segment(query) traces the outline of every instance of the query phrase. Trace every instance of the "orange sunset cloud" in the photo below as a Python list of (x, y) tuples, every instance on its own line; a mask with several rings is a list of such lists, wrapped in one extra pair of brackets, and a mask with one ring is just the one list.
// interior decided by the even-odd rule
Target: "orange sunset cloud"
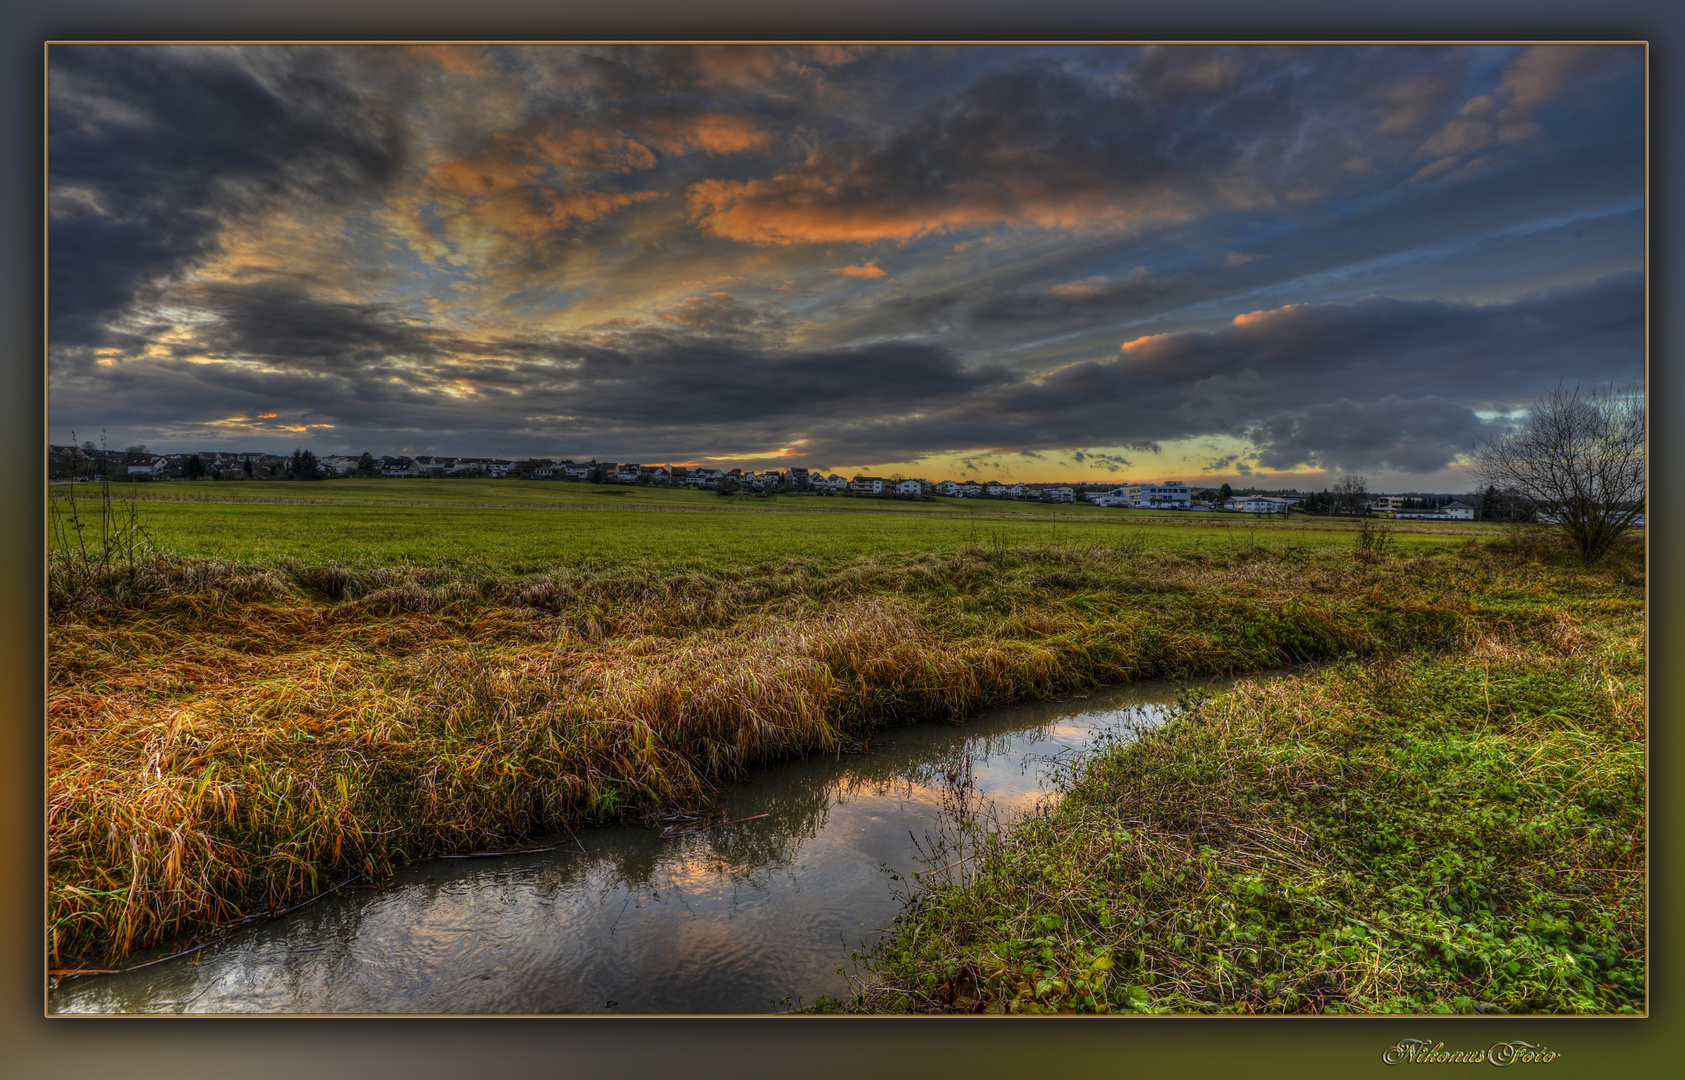
[(884, 277), (887, 272), (872, 263), (861, 265), (853, 265), (832, 269), (829, 273), (857, 278), (872, 279)]
[(1110, 191), (1069, 192), (1044, 189), (1037, 181), (1021, 177), (995, 185), (986, 191), (956, 188), (927, 203), (908, 206), (861, 177), (832, 175), (828, 163), (812, 161), (765, 181), (704, 180), (691, 186), (686, 195), (694, 223), (720, 237), (762, 246), (833, 242), (910, 241), (923, 236), (955, 230), (1024, 224), (1073, 232), (1116, 231), (1147, 224), (1161, 224), (1191, 219), (1197, 210), (1192, 198), (1169, 191), (1133, 193), (1126, 201)]
[(446, 73), (464, 76), (477, 76), (485, 74), (486, 69), (480, 59), (478, 46), (423, 45), (410, 47), (408, 51), (410, 55), (430, 60)]
[(729, 154), (764, 148), (771, 143), (771, 136), (746, 117), (720, 114), (710, 114), (692, 118), (676, 118), (647, 121), (642, 128), (644, 138), (659, 149), (669, 153), (684, 153), (698, 150), (711, 155)]
[(1300, 304), (1290, 304), (1279, 308), (1261, 310), (1235, 315), (1232, 321), (1235, 326), (1248, 326), (1262, 323), (1272, 318), (1305, 306)]

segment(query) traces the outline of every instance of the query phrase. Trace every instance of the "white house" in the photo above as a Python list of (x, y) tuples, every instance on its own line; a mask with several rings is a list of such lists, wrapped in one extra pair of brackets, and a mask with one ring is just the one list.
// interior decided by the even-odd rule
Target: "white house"
[(455, 458), (423, 455), (413, 458), (410, 468), (411, 475), (424, 476), (430, 475), (435, 476), (441, 475), (455, 464)]
[(849, 483), (849, 490), (854, 493), (879, 495), (883, 493), (886, 483), (885, 479), (877, 477), (857, 476)]
[(1123, 508), (1130, 508), (1134, 506), (1132, 491), (1129, 487), (1118, 487), (1108, 491), (1088, 494), (1088, 500), (1102, 507)]
[(1269, 496), (1233, 496), (1223, 504), (1226, 508), (1246, 513), (1265, 514), (1277, 513), (1286, 514), (1294, 500)]
[(324, 470), (335, 474), (342, 475), (355, 471), (359, 458), (343, 455), (329, 455), (319, 459), (320, 464)]
[(1101, 493), (1088, 493), (1088, 500), (1102, 506), (1113, 507), (1144, 508), (1189, 509), (1192, 505), (1192, 495), (1188, 485), (1180, 481), (1167, 481), (1160, 483), (1142, 483), (1123, 485)]
[(1475, 508), (1471, 505), (1461, 501), (1457, 501), (1440, 508), (1448, 517), (1455, 520), (1474, 520)]
[(615, 479), (623, 483), (633, 483), (639, 478), (641, 466), (636, 463), (622, 463), (615, 474)]
[(489, 476), (497, 478), (506, 477), (513, 464), (510, 460), (482, 457), (456, 458), (448, 470), (451, 474), (465, 474)]
[(953, 497), (959, 494), (960, 486), (956, 481), (948, 480), (939, 483), (935, 485), (935, 490), (937, 494)]
[(1131, 485), (1132, 504), (1138, 508), (1170, 508), (1185, 509), (1192, 504), (1191, 490), (1187, 484), (1180, 481), (1170, 480), (1157, 484), (1147, 483)]

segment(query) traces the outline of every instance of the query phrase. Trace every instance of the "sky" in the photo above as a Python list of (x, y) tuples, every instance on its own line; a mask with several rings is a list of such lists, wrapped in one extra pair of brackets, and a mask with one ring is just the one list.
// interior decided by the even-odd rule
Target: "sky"
[(1644, 376), (1645, 109), (1643, 48), (1636, 46), (55, 46), (48, 53), (49, 437), (157, 450), (538, 456), (1030, 482), (1180, 479), (1202, 485), (1320, 488), (1355, 472), (1375, 490), (1464, 491), (1466, 454), (1556, 384), (1640, 384)]

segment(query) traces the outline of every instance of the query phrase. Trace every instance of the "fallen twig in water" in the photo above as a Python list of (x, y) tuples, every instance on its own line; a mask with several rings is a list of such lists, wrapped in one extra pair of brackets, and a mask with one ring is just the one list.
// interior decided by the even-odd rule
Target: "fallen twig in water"
[(707, 825), (693, 826), (676, 830), (670, 827), (662, 832), (659, 838), (665, 839), (697, 833), (726, 825), (741, 823), (771, 816), (768, 811), (763, 813), (729, 821), (722, 821)]
[(453, 859), (463, 859), (497, 857), (521, 854), (549, 852), (555, 850), (557, 845), (542, 846), (502, 851), (484, 851), (461, 854), (447, 854), (410, 859), (409, 863), (420, 863), (430, 861)]

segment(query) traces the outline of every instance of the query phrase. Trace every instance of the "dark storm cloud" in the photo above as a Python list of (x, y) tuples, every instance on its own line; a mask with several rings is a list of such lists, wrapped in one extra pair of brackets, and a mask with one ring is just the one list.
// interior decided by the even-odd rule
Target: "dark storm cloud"
[[(78, 46), (53, 48), (50, 58), (49, 185), (55, 197), (50, 232), (50, 283), (53, 300), (50, 332), (56, 344), (96, 341), (104, 322), (141, 292), (169, 278), (214, 248), (225, 219), (288, 196), (326, 203), (353, 201), (390, 181), (404, 157), (405, 135), (394, 104), (352, 84), (336, 56), (321, 50), (183, 50)], [(379, 67), (379, 53), (359, 56), (364, 66)]]
[(936, 414), (832, 431), (838, 456), (880, 461), (893, 445), (934, 453), (944, 445), (997, 447), (1134, 446), (1157, 451), (1159, 442), (1204, 435), (1227, 435), (1249, 439), (1267, 468), (1301, 465), (1431, 472), (1450, 464), (1487, 425), (1475, 413), (1518, 409), (1559, 378), (1588, 383), (1642, 378), (1643, 294), (1641, 277), (1621, 275), (1579, 288), (1487, 306), (1377, 299), (1355, 303), (1291, 307), (1241, 317), (1222, 329), (1161, 335), (1132, 342), (1114, 359), (1069, 364), (1037, 379), (981, 387)]
[(244, 414), (285, 401), (292, 421), (372, 430), (482, 430), (489, 415), (508, 417), (508, 431), (589, 442), (605, 451), (684, 455), (697, 444), (738, 455), (795, 442), (814, 461), (898, 460), (968, 445), (1037, 452), (1077, 447), (1124, 447), (1157, 454), (1163, 441), (1215, 433), (1244, 437), (1255, 447), (1259, 466), (1433, 472), (1450, 462), (1489, 426), (1475, 412), (1512, 410), (1559, 377), (1588, 382), (1641, 376), (1643, 310), (1641, 281), (1625, 275), (1578, 289), (1485, 307), (1389, 300), (1293, 307), (1243, 316), (1220, 331), (1163, 335), (1134, 342), (1114, 359), (1071, 364), (1032, 380), (1005, 368), (969, 365), (936, 344), (894, 341), (844, 349), (796, 350), (755, 346), (734, 336), (652, 325), (544, 340), (473, 340), (403, 323), (386, 310), (364, 305), (327, 305), (273, 286), (222, 287), (212, 301), (223, 317), (206, 327), (207, 339), (181, 344), (183, 356), (226, 349), (254, 358), (251, 363), (208, 365), (161, 358), (115, 366), (64, 365), (60, 386), (97, 381), (119, 412), (191, 423)]
[[(374, 431), (495, 433), (500, 438), (584, 440), (603, 453), (694, 453), (696, 443), (740, 453), (778, 445), (795, 435), (849, 424), (838, 416), (898, 416), (1022, 378), (999, 365), (966, 365), (941, 346), (900, 340), (818, 351), (781, 348), (742, 330), (756, 323), (755, 311), (714, 298), (673, 321), (582, 334), (523, 339), (468, 337), (406, 322), (385, 305), (322, 302), (286, 282), (199, 286), (192, 291), (196, 307), (217, 316), (171, 346), (172, 357), (148, 356), (99, 365), (87, 350), (65, 349), (54, 369), (56, 396), (102, 402), (99, 417), (65, 416), (69, 426), (124, 425), (147, 415), (172, 430), (210, 436), (221, 421), (276, 411), (277, 423)], [(208, 364), (190, 358), (235, 355), (240, 361)]]
[(1443, 468), (1460, 453), (1468, 451), (1478, 436), (1492, 434), (1493, 424), (1481, 420), (1467, 403), (1436, 396), (1407, 400), (1392, 394), (1376, 402), (1362, 403), (1345, 399), (1313, 404), (1295, 412), (1276, 413), (1251, 428), (1250, 436), (1259, 449), (1258, 464), (1267, 469), (1286, 470), (1308, 464), (1345, 472), (1378, 468), (1396, 472), (1431, 473)]
[(252, 431), (394, 446), (424, 440), (443, 453), (575, 453), (666, 458), (782, 452), (810, 463), (864, 464), (983, 449), (1027, 469), (1126, 467), (1180, 439), (1215, 437), (1196, 453), (1224, 467), (1437, 470), (1490, 422), (1554, 381), (1641, 377), (1643, 281), (1637, 274), (1591, 278), (1640, 264), (1643, 153), (1640, 50), (1201, 47), (895, 51), (791, 48), (115, 49), (55, 46), (50, 59), (52, 366), (54, 426), (130, 428), (137, 441), (225, 445)]
[(1074, 367), (1057, 378), (1088, 389), (1125, 381), (1133, 388), (1198, 385), (1242, 392), (1255, 379), (1269, 386), (1256, 392), (1272, 398), (1280, 394), (1358, 395), (1369, 401), (1393, 392), (1416, 398), (1422, 385), (1466, 387), (1482, 405), (1512, 400), (1517, 386), (1535, 382), (1539, 372), (1580, 375), (1617, 368), (1626, 376), (1637, 375), (1643, 356), (1643, 287), (1641, 277), (1622, 273), (1582, 287), (1527, 297), (1511, 303), (1479, 306), (1435, 301), (1373, 298), (1346, 304), (1293, 305), (1241, 315), (1220, 329), (1151, 336), (1125, 343), (1119, 358), (1088, 367)]
[(659, 428), (696, 424), (755, 425), (760, 432), (804, 417), (827, 425), (840, 415), (897, 416), (989, 386), (1010, 384), (1022, 377), (999, 366), (966, 367), (946, 349), (927, 343), (892, 341), (848, 348), (808, 351), (750, 350), (726, 341), (649, 332), (632, 335), (613, 348), (569, 342), (556, 346), (566, 368), (567, 396), (583, 414), (624, 423)]
[[(1385, 467), (1408, 472), (1432, 472), (1447, 465), (1486, 429), (1474, 410), (1498, 412), (1520, 407), (1558, 377), (1591, 382), (1642, 377), (1643, 291), (1639, 276), (1621, 275), (1579, 288), (1488, 306), (1376, 299), (1354, 303), (1291, 307), (1241, 317), (1221, 330), (1170, 335), (1133, 341), (1114, 362), (1057, 372), (1044, 383), (1053, 393), (1101, 394), (1109, 386), (1118, 400), (1135, 400), (1185, 426), (1173, 434), (1195, 434), (1186, 425), (1203, 417), (1208, 431), (1244, 432), (1259, 450), (1261, 465), (1279, 470), (1305, 464), (1344, 469)], [(1133, 430), (1151, 430), (1149, 417), (1141, 416)]]
[[(1373, 91), (1397, 58), (1344, 49), (1287, 52), (1262, 48), (1165, 48), (1140, 51), (1123, 73), (1082, 74), (1049, 59), (1028, 59), (1012, 70), (993, 72), (922, 111), (900, 131), (872, 145), (832, 144), (772, 178), (745, 182), (708, 181), (691, 189), (691, 204), (700, 223), (720, 235), (757, 244), (905, 239), (950, 229), (1020, 223), (1062, 228), (1131, 228), (1189, 219), (1207, 210), (1286, 205), (1320, 196), (1383, 159), (1396, 168), (1423, 138), (1415, 123), (1388, 125), (1399, 107)], [(1416, 53), (1408, 77), (1435, 88), (1414, 106), (1430, 117), (1465, 67), (1461, 53)]]
[(402, 321), (390, 304), (319, 300), (293, 281), (265, 280), (251, 283), (205, 283), (178, 290), (173, 297), (191, 303), (197, 311), (215, 318), (201, 324), (193, 337), (173, 344), (170, 350), (179, 356), (211, 355), (289, 367), (321, 367), (321, 374), (348, 372), (363, 365), (401, 358), (441, 358), (467, 344), (461, 338)]

